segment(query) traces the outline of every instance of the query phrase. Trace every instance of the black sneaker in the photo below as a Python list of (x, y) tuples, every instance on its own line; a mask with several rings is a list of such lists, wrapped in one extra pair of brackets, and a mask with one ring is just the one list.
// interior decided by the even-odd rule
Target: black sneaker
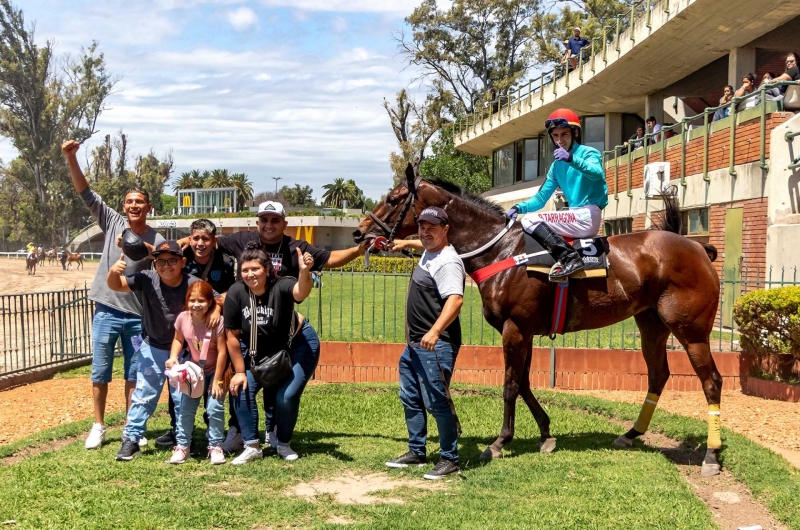
[(138, 443), (127, 438), (123, 440), (122, 445), (116, 456), (116, 461), (129, 461), (140, 455), (141, 451)]
[(200, 456), (201, 454), (201, 450), (197, 445), (193, 439), (190, 443), (190, 447), (189, 452), (190, 456), (195, 457)]
[(404, 468), (412, 466), (420, 467), (427, 463), (427, 457), (424, 455), (420, 456), (412, 451), (408, 451), (408, 452), (396, 458), (385, 463), (386, 466), (390, 468)]
[(162, 435), (155, 439), (155, 445), (162, 447), (169, 447), (171, 448), (177, 445), (176, 437), (174, 431), (170, 430)]
[(429, 480), (435, 480), (443, 478), (451, 474), (460, 474), (460, 469), (458, 464), (449, 460), (442, 458), (440, 459), (433, 469), (424, 475), (423, 478)]

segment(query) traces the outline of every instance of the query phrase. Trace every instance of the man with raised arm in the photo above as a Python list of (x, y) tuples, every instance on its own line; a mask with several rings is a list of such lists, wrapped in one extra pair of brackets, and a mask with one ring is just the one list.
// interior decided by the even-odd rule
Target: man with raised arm
[[(136, 382), (136, 355), (142, 343), (141, 332), (142, 304), (133, 292), (115, 292), (108, 287), (106, 280), (109, 271), (119, 258), (118, 238), (126, 228), (130, 228), (145, 244), (150, 252), (165, 239), (147, 224), (147, 215), (152, 208), (148, 192), (134, 187), (127, 192), (122, 206), (125, 217), (104, 203), (101, 197), (91, 189), (81, 169), (76, 155), (80, 145), (77, 141), (69, 140), (62, 145), (62, 151), (65, 157), (73, 184), (105, 236), (102, 255), (88, 298), (95, 302), (96, 308), (92, 323), (92, 372), (91, 376), (94, 411), (94, 423), (85, 443), (86, 449), (97, 449), (104, 443), (106, 430), (104, 419), (108, 387), (112, 377), (114, 350), (119, 339), (122, 347), (124, 368), (126, 410), (130, 408), (131, 398)], [(128, 274), (150, 269), (152, 261), (149, 255), (137, 261), (126, 258)]]

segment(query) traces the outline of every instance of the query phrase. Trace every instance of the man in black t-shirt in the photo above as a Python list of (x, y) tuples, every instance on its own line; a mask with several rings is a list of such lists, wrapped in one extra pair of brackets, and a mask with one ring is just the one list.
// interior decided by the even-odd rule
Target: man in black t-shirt
[[(224, 304), (225, 294), (235, 282), (234, 264), (232, 258), (216, 250), (216, 227), (213, 222), (207, 219), (198, 219), (190, 225), (189, 247), (184, 252), (185, 261), (184, 272), (208, 282), (216, 292), (220, 294), (219, 301)], [(175, 435), (176, 424), (175, 411), (175, 404), (170, 393), (169, 400), (169, 410), (171, 421), (171, 430), (160, 436), (155, 441), (156, 445), (164, 447), (174, 447), (177, 443)], [(239, 427), (232, 404), (229, 400), (229, 428), (234, 427), (235, 431), (230, 430), (233, 440), (229, 441), (228, 447), (223, 446), (223, 450), (230, 451), (237, 446), (235, 437), (239, 431)], [(208, 426), (208, 417), (205, 411), (203, 417)], [(195, 455), (195, 449), (193, 444), (189, 451)], [(237, 445), (241, 445), (240, 437)]]
[[(798, 56), (794, 53), (790, 53), (786, 56), (785, 63), (785, 72), (772, 81), (800, 81), (800, 65), (798, 65)], [(785, 93), (785, 86), (782, 88)]]
[(448, 216), (442, 208), (428, 207), (419, 216), (419, 240), (414, 242), (407, 240), (394, 242), (390, 248), (395, 251), (423, 247), (425, 251), (413, 273), (409, 288), (406, 311), (407, 345), (399, 360), (400, 398), (403, 405), (409, 435), (408, 452), (386, 463), (387, 467), (398, 468), (424, 465), (427, 461), (426, 449), (427, 429), (427, 412), (434, 416), (439, 432), (440, 458), (435, 467), (422, 477), (430, 480), (439, 479), (459, 471), (457, 444), (460, 426), (449, 393), (449, 385), (458, 351), (461, 344), (461, 330), (458, 316), (463, 302), (465, 272), (463, 264), (457, 253), (447, 240)]

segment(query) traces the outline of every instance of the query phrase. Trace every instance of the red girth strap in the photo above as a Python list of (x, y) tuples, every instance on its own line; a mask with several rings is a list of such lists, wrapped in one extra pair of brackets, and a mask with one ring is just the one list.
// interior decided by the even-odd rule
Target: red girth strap
[(480, 284), (498, 273), (514, 267), (518, 265), (513, 256), (482, 268), (469, 275), (476, 284)]

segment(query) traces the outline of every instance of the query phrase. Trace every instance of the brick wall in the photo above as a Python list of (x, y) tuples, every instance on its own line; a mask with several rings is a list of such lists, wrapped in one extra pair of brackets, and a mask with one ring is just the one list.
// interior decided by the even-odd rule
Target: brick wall
[[(736, 131), (735, 148), (735, 165), (758, 161), (760, 157), (760, 117), (739, 124)], [(730, 128), (726, 128), (712, 134), (709, 139), (708, 162), (708, 171), (729, 167)], [(703, 136), (686, 143), (686, 176), (703, 173)], [(618, 192), (627, 191), (628, 163), (620, 161), (617, 172), (612, 161), (610, 166), (606, 168), (606, 179), (609, 190), (612, 194), (615, 189), (615, 173)], [(769, 158), (770, 141), (769, 136), (772, 130), (792, 117), (793, 113), (775, 113), (767, 115), (766, 128), (767, 139), (764, 157)], [(672, 179), (680, 177), (681, 145), (676, 145), (667, 149), (665, 158), (670, 164), (670, 171)], [(644, 156), (635, 160), (631, 167), (631, 189), (643, 188)], [(659, 143), (649, 147), (648, 163), (661, 161), (661, 147)]]
[(721, 278), (725, 261), (725, 211), (730, 208), (743, 208), (742, 247), (742, 265), (747, 268), (747, 280), (766, 280), (766, 258), (767, 216), (768, 198), (757, 198), (747, 200), (713, 205), (709, 205), (709, 242), (717, 248), (719, 255), (714, 264)]

